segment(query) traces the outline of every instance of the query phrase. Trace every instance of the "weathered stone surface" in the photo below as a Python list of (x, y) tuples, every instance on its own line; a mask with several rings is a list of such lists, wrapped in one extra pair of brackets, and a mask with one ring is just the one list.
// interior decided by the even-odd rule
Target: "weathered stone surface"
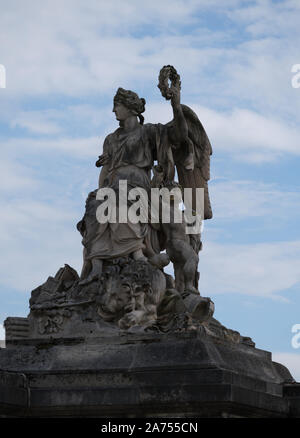
[(29, 335), (29, 322), (28, 318), (20, 317), (8, 317), (4, 322), (4, 326), (6, 335), (6, 339), (18, 339), (27, 338)]
[(289, 412), (291, 417), (295, 417), (300, 418), (300, 383), (294, 382), (289, 384), (284, 385), (283, 392), (284, 397), (288, 400), (289, 406)]
[(246, 343), (237, 343), (215, 336), (203, 330), (186, 333), (168, 334), (123, 333), (110, 338), (104, 337), (61, 340), (17, 340), (9, 342), (8, 348), (0, 350), (0, 403), (2, 415), (31, 416), (74, 416), (79, 414), (83, 416), (169, 416), (176, 415), (206, 417), (230, 415), (246, 417), (287, 417), (299, 413), (299, 391), (293, 392), (291, 388), (299, 388), (286, 368), (271, 361), (271, 353), (257, 349)]
[(191, 329), (201, 328), (201, 323), (210, 320), (214, 310), (214, 304), (209, 298), (201, 297), (198, 291), (180, 293), (174, 287), (174, 281), (172, 277), (147, 261), (134, 259), (130, 257), (124, 257), (105, 261), (102, 266), (102, 272), (100, 278), (95, 278), (87, 282), (81, 282), (75, 270), (68, 265), (59, 269), (55, 277), (49, 277), (45, 283), (32, 291), (30, 302), (30, 313), (28, 318), (8, 318), (5, 322), (7, 340), (17, 337), (24, 338), (28, 337), (33, 338), (80, 336), (99, 336), (105, 331), (114, 333), (122, 329), (129, 329), (133, 328), (146, 331), (166, 332), (171, 331), (183, 331)]

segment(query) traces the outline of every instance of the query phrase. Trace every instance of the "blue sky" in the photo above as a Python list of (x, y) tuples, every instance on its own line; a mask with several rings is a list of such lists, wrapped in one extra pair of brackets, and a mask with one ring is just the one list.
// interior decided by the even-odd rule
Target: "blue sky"
[(292, 326), (300, 322), (300, 240), (299, 229), (300, 207), (300, 90), (292, 87), (292, 66), (300, 63), (300, 2), (296, 0), (275, 1), (267, 0), (246, 1), (238, 0), (154, 0), (141, 2), (133, 0), (52, 0), (0, 1), (0, 63), (6, 67), (7, 87), (0, 90), (0, 145), (1, 149), (0, 222), (0, 241), (2, 252), (0, 263), (0, 323), (8, 316), (27, 316), (30, 292), (66, 263), (80, 271), (82, 252), (80, 236), (75, 227), (83, 214), (85, 198), (97, 185), (98, 173), (94, 163), (101, 151), (104, 137), (118, 127), (112, 112), (112, 99), (118, 86), (133, 90), (146, 99), (145, 122), (167, 122), (172, 118), (170, 104), (162, 98), (157, 87), (158, 74), (162, 65), (173, 64), (180, 74), (182, 82), (182, 102), (194, 108), (205, 127), (213, 147), (210, 189), (215, 218), (205, 223), (203, 251), (200, 255), (201, 295), (212, 297), (216, 306), (215, 316), (225, 325), (253, 338), (259, 348), (273, 351), (275, 359), (288, 365), (296, 378), (300, 381), (300, 350), (291, 347)]

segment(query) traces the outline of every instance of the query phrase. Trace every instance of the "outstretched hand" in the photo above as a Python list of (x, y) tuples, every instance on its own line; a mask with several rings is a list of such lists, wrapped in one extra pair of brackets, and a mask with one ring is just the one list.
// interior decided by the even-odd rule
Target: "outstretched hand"
[(109, 154), (105, 153), (101, 155), (100, 155), (98, 160), (97, 160), (95, 164), (97, 166), (95, 167), (100, 167), (105, 165), (108, 161), (108, 155)]

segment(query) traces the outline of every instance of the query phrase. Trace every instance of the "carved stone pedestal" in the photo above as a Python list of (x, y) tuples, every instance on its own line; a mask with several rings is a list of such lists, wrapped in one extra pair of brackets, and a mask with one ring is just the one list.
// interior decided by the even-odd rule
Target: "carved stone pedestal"
[(271, 361), (271, 353), (256, 349), (250, 339), (240, 337), (238, 333), (225, 329), (215, 319), (201, 330), (172, 334), (122, 332), (95, 337), (73, 338), (8, 339), (6, 349), (0, 349), (0, 416), (25, 417), (179, 417), (295, 417), (300, 415), (300, 384), (295, 382), (286, 367)]

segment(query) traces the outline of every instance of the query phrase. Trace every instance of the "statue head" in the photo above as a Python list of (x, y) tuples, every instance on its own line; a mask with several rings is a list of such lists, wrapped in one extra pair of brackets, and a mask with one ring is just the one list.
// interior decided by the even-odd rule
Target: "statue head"
[(118, 88), (116, 95), (114, 97), (114, 105), (113, 112), (115, 112), (118, 120), (124, 120), (131, 115), (139, 116), (138, 117), (142, 125), (144, 121), (144, 117), (140, 114), (145, 111), (145, 104), (146, 102), (144, 98), (140, 98), (136, 93), (129, 90), (126, 90), (122, 88)]

